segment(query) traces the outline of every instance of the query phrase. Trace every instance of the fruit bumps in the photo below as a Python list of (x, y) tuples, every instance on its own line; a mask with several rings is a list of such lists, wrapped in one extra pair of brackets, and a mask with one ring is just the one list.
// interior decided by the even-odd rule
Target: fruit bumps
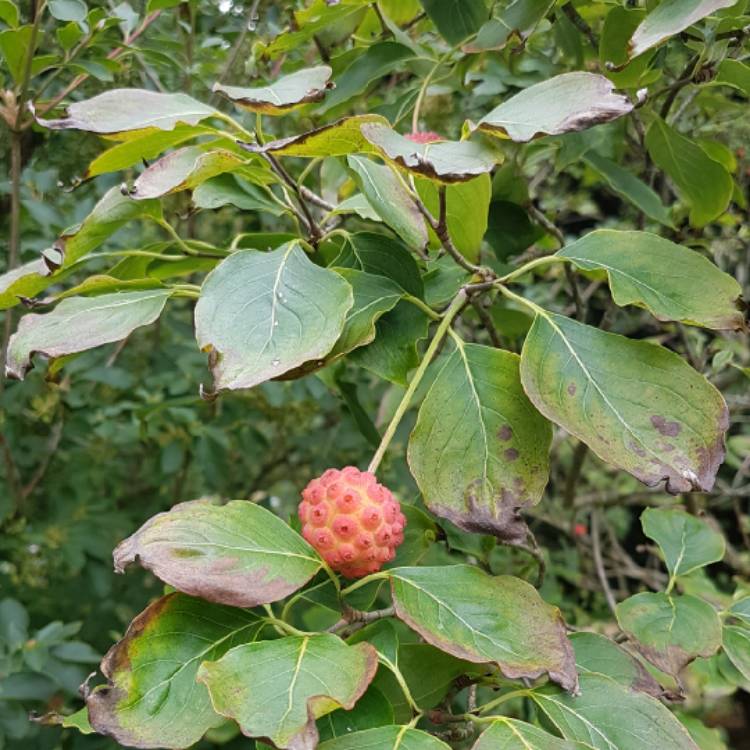
[(374, 475), (350, 466), (341, 470), (329, 469), (321, 476), (310, 481), (302, 493), (302, 501), (299, 506), (299, 516), (302, 523), (302, 535), (319, 553), (331, 568), (349, 578), (361, 577), (378, 571), (382, 565), (395, 557), (395, 550), (402, 542), (406, 520), (400, 509), (400, 505), (391, 492), (377, 481)]

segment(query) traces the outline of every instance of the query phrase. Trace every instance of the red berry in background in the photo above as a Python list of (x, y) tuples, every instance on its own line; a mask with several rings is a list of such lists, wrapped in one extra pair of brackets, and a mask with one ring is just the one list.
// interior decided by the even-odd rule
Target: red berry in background
[(428, 131), (417, 131), (405, 135), (404, 137), (413, 142), (421, 144), (426, 144), (445, 140), (442, 136), (434, 132)]
[(400, 504), (389, 490), (378, 482), (373, 474), (350, 466), (340, 470), (329, 469), (316, 479), (311, 480), (303, 492), (298, 511), (302, 525), (302, 535), (318, 552), (331, 568), (349, 578), (357, 578), (377, 572), (385, 562), (391, 561), (395, 556), (395, 550), (403, 542), (406, 520), (400, 509)]

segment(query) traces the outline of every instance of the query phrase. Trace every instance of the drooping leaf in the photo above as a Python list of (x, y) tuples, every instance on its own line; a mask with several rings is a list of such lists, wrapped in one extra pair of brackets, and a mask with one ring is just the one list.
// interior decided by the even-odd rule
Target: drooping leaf
[(724, 435), (728, 426), (728, 411), (722, 396), (709, 382), (677, 355), (662, 347), (600, 330), (559, 315), (545, 312), (537, 315), (524, 344), (521, 360), (521, 380), (531, 401), (544, 415), (584, 442), (603, 460), (629, 472), (650, 487), (665, 481), (667, 490), (674, 493), (693, 489), (710, 490), (724, 455)]
[(580, 672), (599, 673), (611, 678), (624, 686), (647, 693), (655, 697), (661, 697), (664, 691), (639, 660), (623, 648), (605, 636), (589, 632), (578, 632), (570, 635), (575, 653), (577, 667)]
[[(489, 175), (482, 175), (469, 181), (451, 184), (446, 187), (446, 222), (449, 236), (457, 250), (466, 258), (473, 262), (478, 262), (483, 238), (487, 230), (489, 209), (492, 189)], [(417, 179), (416, 184), (418, 195), (434, 217), (439, 216), (439, 198), (437, 185), (426, 179)], [(440, 247), (440, 241), (430, 228), (431, 246)]]
[(332, 70), (328, 65), (302, 69), (278, 79), (269, 85), (252, 88), (223, 85), (215, 82), (212, 90), (222, 94), (244, 109), (269, 115), (282, 115), (306, 103), (322, 101), (327, 91), (334, 86), (330, 81)]
[(94, 689), (87, 700), (90, 723), (96, 732), (110, 736), (125, 746), (147, 748), (185, 748), (197, 742), (208, 729), (221, 722), (212, 708), (206, 688), (194, 681), (202, 660), (217, 659), (233, 646), (256, 640), (263, 622), (250, 611), (212, 604), (174, 592), (155, 601), (133, 620), (123, 639), (113, 646), (102, 661), (101, 669), (110, 684)]
[(649, 695), (628, 688), (603, 675), (591, 674), (582, 674), (580, 678), (580, 696), (574, 697), (565, 693), (546, 688), (530, 691), (529, 695), (566, 739), (581, 742), (597, 750), (643, 750), (647, 748), (658, 748), (662, 750), (699, 750), (685, 729), (664, 705)]
[(268, 153), (279, 156), (290, 156), (310, 158), (319, 158), (333, 156), (343, 156), (355, 153), (370, 153), (375, 151), (374, 147), (370, 144), (361, 132), (361, 126), (365, 124), (378, 124), (387, 125), (387, 120), (381, 116), (372, 114), (346, 117), (308, 132), (269, 142), (262, 146), (254, 146), (250, 150), (260, 153)]
[(456, 45), (478, 31), (487, 19), (489, 14), (484, 0), (420, 0), (425, 11), (435, 25), (437, 29), (449, 44)]
[(645, 51), (660, 44), (672, 36), (678, 34), (697, 22), (720, 9), (734, 5), (738, 0), (664, 0), (651, 11), (636, 29), (630, 41), (629, 50), (631, 58), (640, 55)]
[(439, 739), (423, 731), (405, 726), (388, 726), (357, 732), (326, 741), (319, 746), (319, 750), (449, 750), (449, 746)]
[(317, 746), (318, 734), (315, 720), (340, 707), (351, 709), (366, 690), (377, 669), (377, 651), (365, 642), (350, 647), (332, 633), (308, 636), (286, 637), (278, 640), (242, 645), (232, 649), (217, 661), (205, 661), (199, 670), (197, 680), (208, 688), (214, 708), (220, 714), (237, 721), (244, 735), (271, 739), (276, 747), (294, 750), (313, 750)]
[(414, 257), (402, 243), (386, 235), (369, 232), (359, 232), (349, 235), (349, 242), (355, 261), (362, 270), (368, 273), (387, 277), (394, 281), (406, 292), (421, 299), (424, 295), (424, 286), (419, 269)]
[(541, 83), (530, 86), (501, 104), (480, 120), (477, 126), (482, 131), (518, 142), (526, 142), (545, 135), (556, 135), (583, 130), (599, 124), (611, 121), (632, 111), (633, 105), (626, 96), (615, 94), (612, 82), (602, 75), (587, 72), (577, 71), (556, 76)]
[(573, 653), (559, 610), (545, 603), (530, 584), (510, 576), (490, 576), (478, 568), (466, 565), (396, 568), (390, 572), (392, 595), (397, 616), (421, 635), (429, 643), (459, 658), (476, 663), (494, 662), (509, 679), (527, 677), (534, 679), (545, 674), (568, 690), (576, 690), (577, 678)]
[(6, 367), (6, 375), (22, 380), (31, 366), (31, 360), (34, 353), (40, 353), (52, 358), (59, 357), (123, 339), (137, 328), (154, 322), (159, 316), (172, 293), (171, 289), (154, 289), (102, 295), (97, 297), (75, 297), (64, 300), (51, 312), (44, 314), (30, 314), (23, 317), (9, 343)]
[(723, 535), (701, 520), (683, 511), (675, 509), (647, 508), (641, 516), (642, 527), (645, 535), (657, 543), (662, 551), (668, 571), (672, 577), (683, 576), (709, 564), (722, 560), (725, 552), (725, 543)]
[(715, 653), (721, 645), (721, 622), (716, 611), (710, 604), (694, 596), (647, 592), (643, 592), (618, 603), (616, 613), (620, 628), (637, 642), (636, 646), (646, 659), (666, 673), (676, 676), (689, 663), (699, 656), (708, 657)]
[(172, 130), (179, 124), (196, 125), (201, 121), (216, 114), (216, 110), (182, 93), (167, 94), (141, 89), (111, 89), (92, 98), (72, 103), (67, 108), (66, 118), (47, 120), (37, 118), (38, 124), (51, 129), (74, 129), (103, 134), (111, 134), (148, 128), (157, 128), (163, 130)]
[(243, 250), (236, 252), (223, 261), (207, 276), (195, 311), (196, 337), (201, 349), (212, 353), (212, 368), (216, 390), (246, 388), (282, 374), (310, 360), (322, 358), (331, 350), (343, 329), (345, 317), (353, 302), (352, 289), (340, 275), (312, 264), (296, 241), (269, 252)]
[(509, 42), (524, 43), (542, 19), (547, 15), (554, 4), (554, 0), (514, 0), (501, 10), (497, 16), (484, 23), (478, 32), (475, 38), (462, 47), (463, 51), (467, 53), (475, 53), (493, 50), (502, 50)]
[(619, 88), (635, 88), (651, 79), (647, 76), (659, 76), (659, 70), (650, 67), (652, 64), (653, 54), (644, 54), (631, 61), (630, 38), (647, 14), (646, 8), (614, 6), (607, 14), (599, 38), (599, 59), (607, 75)]
[(507, 717), (499, 717), (491, 724), (482, 733), (471, 750), (585, 750), (590, 746), (575, 742), (561, 739), (540, 728), (529, 723)]
[(737, 306), (743, 289), (735, 279), (720, 270), (702, 255), (649, 232), (606, 230), (596, 230), (560, 250), (557, 255), (573, 261), (578, 268), (588, 271), (601, 270), (606, 272), (615, 303), (621, 306), (633, 304), (646, 308), (660, 320), (674, 320), (720, 330), (739, 330), (744, 328), (744, 318)]
[(655, 118), (647, 131), (645, 141), (649, 154), (658, 167), (666, 172), (690, 208), (690, 222), (693, 226), (701, 227), (714, 220), (727, 209), (733, 193), (733, 181), (731, 175), (722, 164), (714, 160), (694, 141), (682, 135), (660, 118)]
[(229, 151), (222, 149), (208, 151), (196, 146), (188, 146), (173, 151), (152, 164), (136, 179), (129, 194), (132, 199), (139, 200), (156, 198), (176, 192), (191, 189), (222, 173), (234, 170), (244, 162), (240, 157)]
[(19, 266), (12, 270), (0, 275), (0, 310), (4, 310), (19, 304), (21, 298), (32, 298), (38, 294), (54, 282), (50, 277), (49, 270), (43, 259), (39, 258)]
[(439, 141), (428, 143), (417, 143), (405, 137), (386, 125), (376, 124), (363, 124), (360, 129), (364, 137), (377, 151), (382, 158), (414, 174), (444, 183), (464, 182), (480, 175), (490, 172), (501, 157), (480, 143), (468, 141)]
[(192, 196), (192, 203), (196, 208), (209, 209), (217, 209), (227, 205), (231, 205), (245, 211), (255, 211), (280, 216), (285, 213), (284, 207), (269, 197), (268, 193), (253, 184), (238, 180), (233, 174), (223, 174), (203, 182), (194, 189)]
[(644, 182), (631, 172), (623, 168), (615, 162), (602, 156), (593, 150), (589, 150), (583, 157), (584, 161), (604, 179), (610, 188), (630, 202), (650, 218), (666, 226), (671, 227), (672, 223), (668, 210), (663, 204), (657, 194)]
[(750, 629), (731, 625), (726, 625), (723, 629), (723, 647), (726, 654), (734, 666), (742, 675), (745, 680), (750, 681)]
[(156, 514), (137, 531), (118, 545), (113, 554), (116, 572), (122, 573), (126, 567), (137, 559), (143, 567), (179, 591), (214, 602), (239, 607), (251, 607), (279, 600), (298, 590), (321, 569), (321, 560), (307, 542), (273, 513), (254, 503), (234, 500), (221, 507), (201, 500), (177, 504), (170, 511)]
[(549, 423), (536, 411), (524, 393), (519, 376), (519, 356), (513, 353), (476, 344), (457, 345), (446, 362), (423, 401), (408, 447), (409, 465), (429, 509), (467, 531), (492, 534), (503, 540), (517, 543), (525, 541), (527, 530), (518, 510), (539, 503), (548, 478), (548, 454), (552, 436)]
[(426, 246), (428, 237), (425, 221), (408, 192), (388, 166), (384, 166), (364, 157), (352, 155), (347, 160), (355, 175), (360, 188), (369, 202), (384, 222), (392, 228), (400, 239), (410, 247), (422, 249)]
[(101, 199), (81, 223), (66, 230), (55, 242), (52, 247), (43, 253), (47, 266), (51, 269), (69, 266), (95, 249), (114, 233), (128, 222), (140, 218), (160, 219), (161, 215), (161, 207), (158, 201), (154, 200), (135, 201), (122, 194), (119, 187), (112, 187)]

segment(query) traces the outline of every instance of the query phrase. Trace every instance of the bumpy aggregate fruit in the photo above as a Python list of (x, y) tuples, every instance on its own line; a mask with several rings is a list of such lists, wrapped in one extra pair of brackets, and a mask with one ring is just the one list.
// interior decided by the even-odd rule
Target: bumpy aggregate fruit
[(319, 477), (310, 481), (302, 493), (302, 501), (299, 506), (299, 516), (303, 525), (302, 534), (332, 568), (349, 578), (361, 577), (378, 571), (384, 563), (394, 559), (396, 548), (402, 543), (406, 520), (400, 509), (399, 503), (388, 489), (379, 483), (373, 474), (350, 466), (343, 469), (328, 469)]

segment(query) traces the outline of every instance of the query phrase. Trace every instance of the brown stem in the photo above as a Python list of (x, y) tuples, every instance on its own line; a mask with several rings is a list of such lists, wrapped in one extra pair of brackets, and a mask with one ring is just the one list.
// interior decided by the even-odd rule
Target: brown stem
[(578, 12), (571, 1), (562, 6), (562, 11), (583, 35), (586, 36), (594, 50), (598, 52), (599, 44), (590, 26)]

